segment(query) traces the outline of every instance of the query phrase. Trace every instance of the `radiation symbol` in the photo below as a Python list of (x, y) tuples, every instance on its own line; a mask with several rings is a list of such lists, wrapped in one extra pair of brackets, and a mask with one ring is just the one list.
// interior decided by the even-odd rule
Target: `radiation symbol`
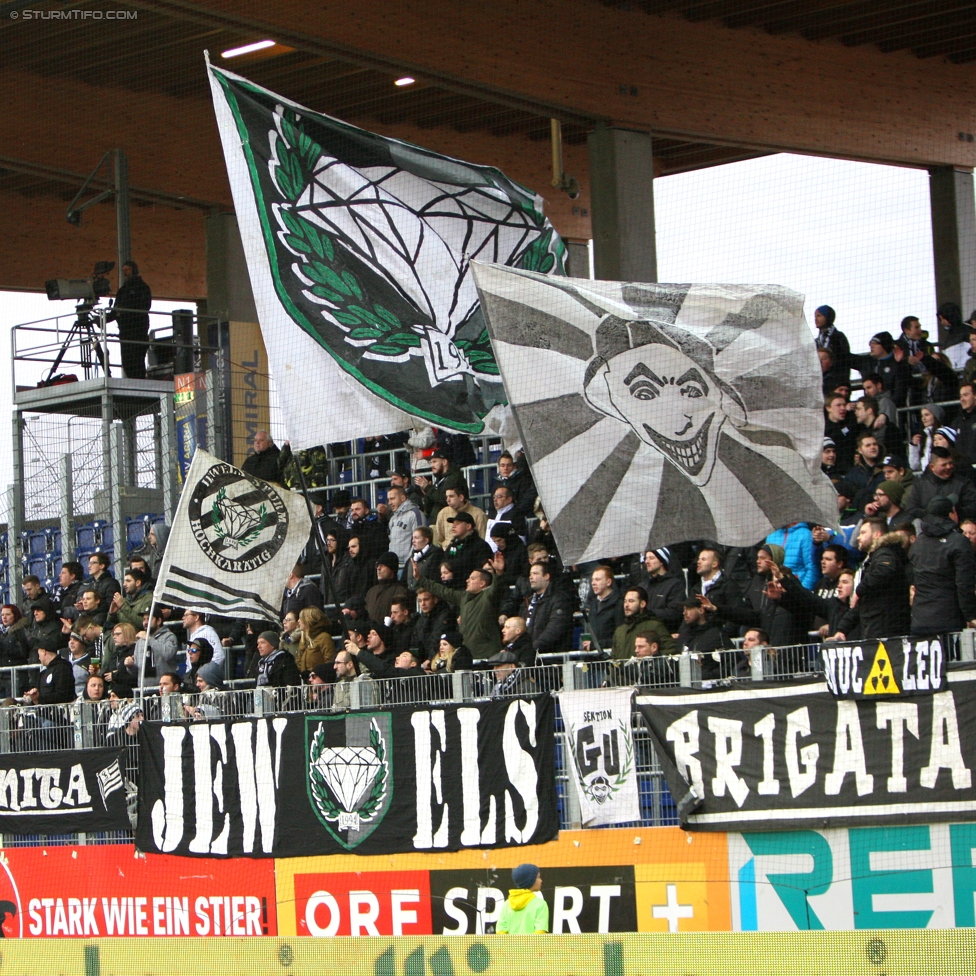
[(900, 689), (895, 679), (889, 655), (883, 642), (879, 641), (876, 653), (864, 686), (864, 695), (900, 694)]

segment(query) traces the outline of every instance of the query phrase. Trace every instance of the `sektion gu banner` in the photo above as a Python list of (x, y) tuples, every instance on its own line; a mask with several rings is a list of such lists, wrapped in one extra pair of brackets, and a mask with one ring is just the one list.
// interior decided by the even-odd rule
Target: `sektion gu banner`
[(132, 829), (126, 808), (125, 790), (120, 762), (124, 762), (124, 748), (73, 750), (7, 755), (0, 757), (0, 833), (31, 834), (58, 834)]
[(573, 781), (579, 798), (582, 825), (593, 826), (634, 822), (640, 819), (639, 795), (632, 727), (632, 687), (561, 692), (559, 698), (560, 706), (567, 737), (567, 747), (572, 758)]
[(976, 763), (976, 667), (953, 665), (946, 675), (945, 690), (925, 697), (888, 700), (838, 700), (823, 682), (733, 689), (725, 691), (663, 691), (638, 698), (684, 827), (701, 830), (782, 829), (976, 819), (976, 792), (971, 771)]
[(335, 715), (308, 715), (189, 724), (144, 723), (140, 730), (140, 777), (137, 845), (143, 851), (199, 856), (282, 857), (339, 853), (376, 854), (538, 844), (558, 836), (554, 751), (554, 702), (549, 695), (524, 699)]

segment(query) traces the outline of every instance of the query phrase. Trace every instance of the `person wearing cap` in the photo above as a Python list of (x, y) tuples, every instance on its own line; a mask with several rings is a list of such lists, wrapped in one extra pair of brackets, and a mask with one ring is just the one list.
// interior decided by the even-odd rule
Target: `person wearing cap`
[(446, 454), (440, 450), (435, 450), (429, 457), (431, 472), (431, 479), (418, 474), (414, 478), (414, 483), (424, 492), (425, 512), (429, 521), (435, 521), (440, 511), (447, 506), (446, 492), (448, 488), (463, 488), (467, 492), (467, 485), (460, 470), (451, 465)]
[(911, 609), (911, 636), (924, 637), (976, 627), (976, 556), (970, 543), (958, 528), (952, 499), (937, 496), (928, 504), (925, 515), (921, 519), (920, 532), (908, 555), (913, 572), (914, 597)]
[(495, 682), (490, 693), (490, 698), (512, 697), (528, 691), (526, 684), (523, 680), (522, 666), (516, 654), (511, 651), (503, 650), (489, 658), (486, 663), (492, 666), (494, 680)]
[(976, 488), (971, 477), (963, 477), (955, 472), (955, 464), (952, 454), (947, 448), (932, 446), (931, 459), (926, 471), (917, 478), (905, 497), (903, 504), (907, 521), (923, 517), (930, 502), (937, 497), (955, 496), (955, 507), (960, 519), (976, 518)]
[(679, 650), (701, 655), (700, 661), (702, 679), (712, 680), (723, 676), (718, 651), (731, 648), (733, 644), (726, 632), (725, 623), (696, 599), (688, 599), (683, 603), (683, 621), (677, 637), (677, 646)]
[(510, 524), (502, 521), (491, 526), (489, 530), (489, 545), (496, 554), (501, 553), (503, 562), (503, 568), (501, 572), (503, 586), (513, 586), (520, 577), (527, 578), (529, 569), (529, 559), (526, 545), (516, 533)]
[(343, 649), (357, 659), (360, 667), (365, 669), (373, 678), (380, 679), (421, 676), (427, 673), (420, 667), (419, 652), (415, 649), (408, 649), (395, 656), (387, 647), (388, 629), (382, 622), (369, 621), (366, 647), (359, 647), (354, 641), (347, 641)]
[(92, 661), (91, 644), (80, 634), (73, 631), (70, 635), (68, 644), (69, 654), (69, 661), (71, 665), (74, 679), (76, 696), (82, 695), (89, 676), (89, 669)]
[(907, 492), (911, 487), (915, 477), (904, 455), (891, 454), (884, 457), (882, 464), (886, 481), (896, 481), (902, 484)]
[(445, 560), (450, 564), (455, 578), (466, 579), (471, 570), (482, 566), (494, 557), (489, 545), (478, 535), (476, 518), (466, 511), (457, 511), (447, 520), (450, 525), (451, 538), (444, 550)]
[(257, 668), (257, 687), (274, 687), (297, 686), (302, 684), (301, 675), (292, 655), (279, 647), (279, 635), (276, 631), (268, 630), (258, 636), (257, 645), (259, 660)]
[(847, 410), (847, 397), (839, 393), (832, 393), (825, 398), (825, 415), (824, 436), (833, 441), (836, 451), (836, 469), (839, 474), (844, 475), (853, 464), (856, 446), (854, 433), (855, 425)]
[(63, 634), (61, 624), (54, 604), (49, 600), (46, 594), (33, 603), (31, 608), (33, 620), (27, 627), (25, 635), (30, 646), (34, 652), (42, 646), (58, 651), (67, 646), (67, 635)]
[(812, 589), (820, 575), (812, 532), (806, 523), (796, 522), (769, 534), (764, 541), (768, 544), (774, 544), (783, 548), (785, 555), (777, 564), (789, 568), (805, 588)]
[(407, 494), (403, 486), (391, 485), (387, 492), (387, 500), (391, 513), (388, 524), (389, 532), (389, 550), (397, 555), (400, 564), (404, 566), (413, 553), (413, 530), (427, 525), (427, 518), (423, 511)]
[(59, 656), (56, 649), (49, 649), (41, 646), (37, 648), (38, 660), (42, 667), (37, 677), (37, 684), (26, 692), (24, 700), (30, 704), (45, 705), (71, 702), (76, 698), (75, 683), (72, 667), (66, 659)]
[(615, 630), (612, 645), (611, 657), (616, 660), (625, 660), (634, 657), (634, 639), (638, 634), (642, 634), (657, 642), (663, 653), (670, 654), (676, 651), (675, 641), (663, 623), (647, 611), (647, 593), (640, 587), (628, 587), (623, 595), (623, 608), (624, 620)]
[(593, 570), (590, 577), (590, 591), (583, 605), (583, 611), (590, 640), (583, 641), (583, 650), (610, 650), (616, 629), (623, 621), (622, 597), (616, 584), (613, 572), (609, 566), (601, 565)]
[(198, 636), (188, 641), (186, 649), (187, 654), (188, 668), (183, 680), (183, 686), (185, 691), (192, 693), (196, 692), (196, 676), (199, 668), (213, 660), (213, 647), (207, 638)]
[[(440, 599), (459, 608), (460, 628), (465, 643), (476, 660), (487, 658), (498, 652), (501, 646), (501, 637), (498, 620), (501, 603), (505, 592), (494, 564), (486, 560), (483, 568), (472, 568), (467, 575), (464, 590), (453, 589), (437, 581), (426, 579), (422, 581), (422, 586)], [(417, 590), (421, 585), (417, 565), (413, 564), (414, 579), (410, 585)]]
[(370, 620), (383, 620), (389, 616), (393, 600), (409, 598), (409, 589), (398, 580), (399, 560), (395, 552), (388, 552), (377, 558), (375, 570), (376, 577), (374, 585), (367, 591), (365, 598), (367, 614)]
[(837, 457), (836, 445), (832, 438), (825, 437), (822, 444), (821, 461), (821, 471), (833, 480), (840, 477), (836, 467)]
[(144, 719), (143, 707), (141, 703), (132, 701), (126, 701), (115, 709), (108, 723), (108, 734), (123, 735), (135, 738)]
[(455, 516), (463, 512), (471, 517), (477, 536), (483, 539), (487, 536), (488, 520), (485, 512), (470, 502), (466, 485), (449, 488), (445, 491), (446, 506), (440, 510), (433, 526), (433, 543), (446, 550), (453, 540), (452, 523)]
[(426, 514), (424, 495), (418, 486), (414, 484), (407, 466), (387, 470), (387, 475), (391, 483), (391, 487), (397, 487), (403, 490), (407, 498)]
[(892, 335), (886, 330), (873, 335), (869, 341), (869, 354), (852, 356), (852, 363), (861, 371), (862, 377), (877, 374), (897, 406), (905, 406), (911, 384), (911, 368), (905, 357), (901, 347), (896, 348)]
[(538, 867), (533, 864), (519, 864), (512, 872), (513, 888), (509, 890), (509, 895), (502, 908), (496, 928), (496, 933), (516, 935), (548, 933), (549, 929), (549, 907), (541, 895), (542, 877)]
[(457, 631), (445, 631), (440, 637), (437, 653), (422, 665), (425, 669), (435, 674), (440, 672), (451, 673), (471, 670), (473, 666), (473, 660), (470, 652), (464, 645), (462, 635)]
[(831, 371), (837, 382), (849, 382), (851, 356), (849, 343), (845, 334), (838, 330), (835, 324), (836, 312), (830, 305), (822, 305), (816, 309), (814, 316), (817, 333), (815, 343), (818, 350), (824, 350), (830, 355), (832, 364)]

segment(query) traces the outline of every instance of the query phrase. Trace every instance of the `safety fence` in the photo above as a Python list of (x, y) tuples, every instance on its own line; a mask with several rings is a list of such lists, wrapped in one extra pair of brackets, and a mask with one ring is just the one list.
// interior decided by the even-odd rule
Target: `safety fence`
[[(632, 686), (636, 691), (672, 687), (711, 687), (744, 682), (806, 680), (823, 672), (821, 645), (811, 644), (772, 648), (731, 649), (628, 660), (572, 660), (568, 655), (561, 663), (525, 668), (485, 664), (482, 670), (375, 679), (364, 675), (350, 682), (274, 688), (252, 687), (190, 694), (172, 693), (160, 696), (145, 688), (139, 699), (146, 721), (175, 722), (257, 717), (279, 714), (338, 712), (443, 702), (470, 702), (574, 690)], [(14, 696), (36, 683), (37, 667), (0, 668), (0, 685), (12, 695), (0, 709), (0, 754), (53, 751), (114, 745), (126, 747), (126, 787), (130, 811), (135, 811), (138, 758), (137, 737), (122, 725), (120, 714), (128, 699), (38, 706), (14, 704)], [(634, 825), (655, 826), (677, 824), (678, 816), (642, 715), (635, 708), (633, 718), (641, 817)], [(564, 729), (558, 707), (556, 713), (556, 782), (561, 828), (579, 827), (578, 802), (569, 782)], [(132, 839), (125, 831), (94, 835), (32, 836), (3, 835), (0, 842), (7, 846), (115, 843)], [(974, 660), (974, 630), (945, 638), (946, 660)]]

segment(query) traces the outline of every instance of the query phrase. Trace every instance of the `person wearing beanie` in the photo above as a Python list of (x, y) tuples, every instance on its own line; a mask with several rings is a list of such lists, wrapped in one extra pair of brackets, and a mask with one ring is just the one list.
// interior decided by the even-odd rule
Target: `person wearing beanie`
[(683, 622), (683, 613), (682, 604), (686, 597), (685, 580), (680, 567), (672, 558), (671, 551), (665, 547), (646, 550), (644, 554), (642, 578), (632, 577), (631, 583), (642, 586), (647, 595), (647, 611), (661, 621), (671, 633), (677, 632)]
[(509, 896), (502, 908), (496, 928), (496, 934), (524, 935), (529, 934), (543, 934), (549, 932), (549, 907), (541, 895), (542, 877), (538, 867), (533, 864), (526, 863), (517, 866), (512, 872), (513, 888), (509, 890)]
[(783, 549), (783, 559), (773, 558), (777, 565), (789, 568), (805, 588), (812, 590), (820, 576), (819, 566), (815, 551), (815, 546), (811, 529), (804, 523), (795, 523), (767, 535), (765, 542), (767, 547), (771, 545)]
[(939, 344), (942, 351), (948, 358), (954, 370), (961, 370), (965, 368), (967, 356), (969, 351), (969, 326), (963, 321), (961, 307), (954, 302), (945, 302), (938, 306), (937, 314), (939, 329)]
[(212, 661), (198, 668), (196, 679), (196, 685), (198, 690), (202, 692), (209, 691), (219, 691), (223, 690), (223, 678), (221, 670), (221, 666)]
[(826, 350), (832, 358), (831, 375), (836, 384), (842, 382), (849, 382), (850, 372), (850, 347), (847, 337), (837, 329), (835, 324), (836, 312), (830, 305), (822, 305), (815, 310), (815, 322), (818, 332), (816, 339), (817, 350)]
[(911, 636), (927, 637), (976, 626), (976, 556), (970, 543), (953, 520), (956, 499), (950, 495), (934, 497), (927, 505), (921, 520), (920, 532), (908, 555), (913, 572), (914, 598), (911, 609)]
[(887, 480), (880, 483), (875, 490), (873, 500), (864, 506), (864, 513), (866, 517), (883, 517), (887, 522), (889, 530), (906, 520), (901, 507), (907, 488), (900, 482)]
[(882, 331), (872, 336), (869, 342), (869, 354), (852, 356), (852, 362), (860, 372), (863, 378), (875, 375), (879, 377), (883, 386), (898, 408), (906, 405), (912, 379), (911, 367), (901, 346), (897, 346), (890, 332)]
[(464, 646), (462, 635), (457, 631), (446, 631), (441, 635), (437, 653), (428, 661), (423, 664), (433, 673), (443, 672), (450, 673), (469, 670), (473, 669), (473, 661), (470, 651)]
[(256, 677), (258, 687), (275, 687), (298, 686), (302, 684), (301, 676), (293, 655), (279, 646), (280, 636), (276, 631), (268, 630), (258, 635), (257, 646), (259, 657)]
[(367, 613), (370, 620), (382, 621), (390, 616), (393, 600), (410, 598), (409, 589), (397, 578), (399, 567), (399, 557), (392, 551), (380, 556), (376, 562), (376, 583), (367, 591), (365, 599)]

